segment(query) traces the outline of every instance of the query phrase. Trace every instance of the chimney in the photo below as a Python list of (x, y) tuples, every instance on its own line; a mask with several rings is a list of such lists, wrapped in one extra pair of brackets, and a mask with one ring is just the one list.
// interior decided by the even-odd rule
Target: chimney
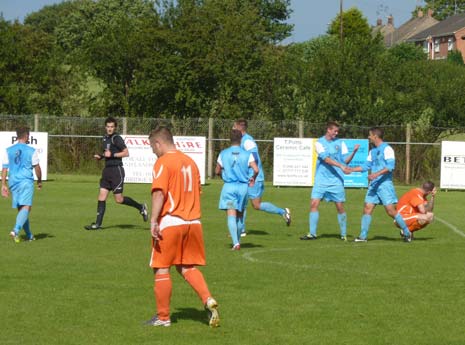
[(376, 24), (378, 26), (382, 26), (382, 19), (380, 18), (378, 18)]
[(394, 19), (392, 15), (389, 15), (387, 19), (387, 24), (392, 26), (394, 25), (393, 20), (394, 22)]
[(425, 15), (424, 14), (421, 8), (420, 8), (417, 13), (417, 17), (420, 18), (421, 18)]
[(428, 9), (428, 17), (432, 17), (434, 12), (432, 9)]

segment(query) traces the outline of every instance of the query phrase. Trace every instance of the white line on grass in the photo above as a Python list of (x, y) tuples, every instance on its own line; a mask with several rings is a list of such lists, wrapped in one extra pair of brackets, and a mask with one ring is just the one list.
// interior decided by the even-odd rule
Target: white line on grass
[(442, 223), (448, 227), (456, 233), (465, 238), (465, 233), (463, 232), (459, 229), (453, 225), (442, 219), (436, 216), (435, 215), (435, 219)]

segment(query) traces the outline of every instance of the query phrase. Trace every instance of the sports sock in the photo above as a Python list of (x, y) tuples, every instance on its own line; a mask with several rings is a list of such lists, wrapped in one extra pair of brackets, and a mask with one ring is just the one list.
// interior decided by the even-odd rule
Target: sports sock
[(316, 237), (317, 235), (317, 229), (319, 218), (319, 212), (317, 211), (315, 212), (310, 212), (309, 215), (309, 230), (310, 234)]
[(242, 217), (242, 219), (239, 219), (238, 217), (238, 229), (242, 230), (241, 231), (241, 233), (246, 233), (246, 229), (245, 222), (247, 211), (248, 210), (244, 209)]
[(98, 201), (97, 212), (96, 225), (100, 226), (102, 225), (106, 207), (106, 201)]
[(27, 238), (30, 239), (33, 237), (30, 229), (29, 219), (28, 218), (24, 224), (23, 223), (23, 228), (25, 231)]
[(142, 205), (136, 202), (136, 201), (129, 197), (124, 197), (123, 200), (122, 204), (133, 207), (139, 210), (139, 212), (142, 208)]
[[(232, 239), (233, 243), (233, 245), (239, 244), (238, 229), (237, 223), (236, 220), (237, 219), (236, 216), (228, 215), (227, 217), (227, 221), (228, 229)], [(240, 237), (240, 232), (239, 235)]]
[(364, 214), (362, 217), (361, 222), (361, 227), (360, 238), (365, 239), (367, 239), (368, 233), (372, 218), (372, 216), (368, 214)]
[(340, 228), (340, 235), (345, 237), (347, 233), (347, 229), (346, 231), (347, 225), (347, 214), (345, 213), (340, 214), (338, 213), (337, 217)]
[(274, 205), (268, 202), (261, 202), (260, 205), (260, 210), (269, 213), (283, 215), (285, 212), (285, 210)]
[(200, 270), (199, 270), (194, 267), (185, 271), (183, 275), (184, 279), (188, 282), (198, 295), (204, 305), (206, 304), (207, 300), (211, 295), (209, 291), (208, 287), (203, 275)]
[(169, 273), (165, 274), (155, 274), (154, 281), (154, 293), (156, 302), (157, 310), (157, 315), (160, 320), (169, 320), (170, 316), (170, 302), (172, 290), (172, 283), (171, 278)]
[(18, 212), (16, 219), (16, 223), (14, 227), (14, 230), (17, 235), (23, 227), (23, 226), (26, 222), (28, 219), (29, 214), (29, 210), (24, 207)]
[(410, 236), (410, 232), (405, 222), (402, 217), (398, 212), (394, 218), (397, 224), (400, 226), (404, 233), (404, 236)]

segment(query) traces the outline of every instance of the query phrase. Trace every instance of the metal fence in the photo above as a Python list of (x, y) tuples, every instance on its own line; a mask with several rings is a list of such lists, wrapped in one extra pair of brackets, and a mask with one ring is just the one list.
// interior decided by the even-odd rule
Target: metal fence
[[(104, 118), (70, 117), (63, 117), (40, 115), (0, 115), (0, 131), (14, 131), (18, 125), (27, 125), (34, 131), (49, 132), (49, 173), (67, 173), (94, 174), (100, 172), (101, 166), (92, 159), (93, 154), (100, 151), (100, 138), (104, 131)], [(458, 133), (465, 133), (465, 128), (414, 127), (406, 124), (398, 126), (382, 126), (385, 132), (385, 141), (390, 142), (396, 152), (396, 164), (395, 177), (397, 181), (407, 183), (427, 179), (438, 182), (440, 178), (440, 141)], [(171, 128), (174, 135), (206, 136), (208, 143), (207, 177), (212, 175), (216, 158), (220, 150), (229, 145), (229, 136), (234, 120), (200, 118), (178, 119), (130, 118), (118, 118), (119, 131), (123, 134), (140, 135), (148, 135), (151, 129), (163, 124)], [(267, 179), (271, 179), (273, 163), (273, 138), (278, 137), (296, 138), (301, 137), (317, 138), (324, 134), (326, 123), (313, 123), (295, 120), (278, 121), (250, 120), (248, 132), (257, 140)], [(349, 125), (342, 125), (339, 135), (342, 138), (367, 138), (369, 127)]]

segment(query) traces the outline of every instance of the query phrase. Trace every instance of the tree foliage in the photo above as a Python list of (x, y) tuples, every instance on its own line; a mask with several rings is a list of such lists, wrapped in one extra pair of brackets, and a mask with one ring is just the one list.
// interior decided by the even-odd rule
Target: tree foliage
[(425, 13), (428, 9), (432, 9), (434, 18), (441, 20), (453, 15), (463, 13), (465, 12), (465, 0), (424, 0), (425, 6), (421, 7), (417, 7), (416, 13), (421, 8)]
[[(342, 23), (343, 37), (352, 38), (369, 38), (371, 35), (371, 29), (369, 24), (367, 20), (363, 15), (361, 11), (354, 7), (342, 13)], [(340, 13), (337, 17), (332, 20), (327, 31), (328, 35), (340, 36), (341, 24), (341, 17)]]

